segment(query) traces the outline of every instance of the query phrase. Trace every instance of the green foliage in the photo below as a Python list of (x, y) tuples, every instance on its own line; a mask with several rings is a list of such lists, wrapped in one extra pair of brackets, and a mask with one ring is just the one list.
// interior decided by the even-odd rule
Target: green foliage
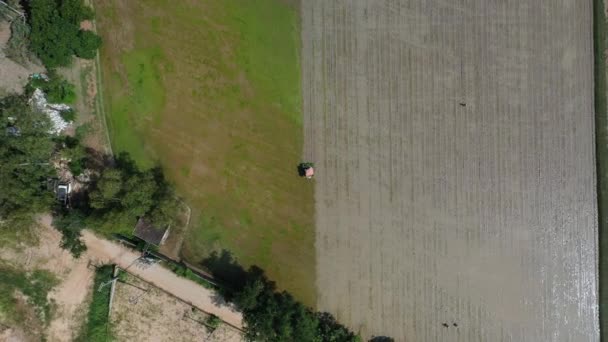
[[(274, 284), (268, 281), (263, 274), (257, 271), (251, 271), (247, 274), (250, 278), (242, 289), (234, 297), (235, 304), (243, 311), (246, 327), (246, 336), (249, 340), (286, 341), (326, 341), (322, 337), (318, 319), (312, 311), (293, 299), (291, 295), (285, 292), (277, 293)], [(347, 338), (334, 341), (355, 341)], [(342, 327), (342, 329), (354, 337), (349, 331)]]
[(96, 58), (95, 57), (97, 49), (101, 46), (102, 41), (100, 37), (94, 33), (90, 31), (81, 30), (77, 36), (77, 41), (74, 46), (74, 51), (75, 55), (81, 58), (90, 59)]
[[(32, 78), (26, 87), (26, 93), (31, 94), (35, 88), (40, 88), (45, 93), (47, 100), (51, 103), (55, 103), (74, 104), (76, 97), (75, 86), (66, 80), (54, 70), (50, 69), (47, 75), (49, 79), (48, 81), (40, 78)], [(75, 116), (75, 113), (71, 114)], [(62, 116), (66, 114), (62, 114)]]
[(316, 315), (319, 322), (319, 335), (322, 341), (332, 342), (343, 341), (350, 341), (355, 342), (360, 341), (360, 337), (355, 335), (338, 322), (336, 320), (332, 315), (326, 312), (321, 313), (317, 313)]
[(128, 155), (123, 153), (117, 157), (115, 166), (104, 169), (99, 179), (93, 187), (89, 195), (89, 204), (93, 211), (91, 217), (91, 224), (106, 232), (129, 233), (138, 218), (144, 216), (149, 217), (152, 223), (158, 226), (166, 226), (174, 220), (177, 210), (176, 200), (172, 190), (166, 182), (160, 169), (140, 170)]
[(76, 341), (89, 342), (102, 342), (111, 341), (113, 338), (108, 315), (110, 295), (111, 286), (107, 285), (99, 292), (100, 285), (110, 280), (112, 276), (113, 266), (109, 265), (105, 265), (96, 270), (93, 288), (93, 297), (87, 315), (87, 322)]
[(60, 114), (63, 119), (68, 122), (72, 122), (75, 120), (76, 116), (76, 111), (73, 109), (68, 109), (70, 110), (61, 111)]
[(4, 265), (0, 264), (0, 304), (0, 313), (8, 317), (12, 317), (15, 321), (24, 317), (19, 317), (15, 307), (16, 301), (14, 296), (17, 291), (21, 292), (27, 299), (27, 303), (33, 307), (39, 319), (46, 325), (50, 320), (52, 312), (53, 305), (47, 298), (48, 293), (59, 283), (54, 275), (47, 271), (41, 270), (36, 270), (32, 272), (26, 272)]
[(234, 303), (243, 313), (244, 320), (246, 324), (246, 338), (251, 341), (273, 341), (354, 342), (361, 341), (359, 337), (342, 325), (337, 322), (331, 314), (315, 312), (294, 299), (289, 293), (277, 291), (274, 283), (268, 280), (263, 271), (255, 266), (246, 271), (237, 263), (229, 252), (224, 251), (220, 254), (214, 253), (207, 259), (203, 261), (204, 265), (211, 270), (215, 278), (225, 282), (226, 286), (220, 288), (224, 297)]
[(75, 137), (68, 136), (64, 136), (60, 139), (61, 147), (61, 153), (63, 158), (70, 160), (68, 166), (73, 175), (76, 176), (80, 175), (84, 171), (88, 159), (88, 155), (84, 146), (80, 141), (80, 138), (77, 133)]
[(69, 65), (74, 54), (84, 58), (94, 58), (95, 50), (101, 45), (101, 40), (93, 33), (84, 33), (79, 26), (81, 21), (92, 17), (92, 10), (83, 4), (83, 0), (31, 0), (29, 4), (29, 21), (31, 28), (30, 38), (32, 51), (37, 54), (44, 64), (48, 67), (65, 66)]
[(62, 233), (61, 247), (69, 251), (76, 259), (86, 250), (86, 246), (81, 239), (81, 232), (85, 227), (85, 217), (81, 212), (74, 210), (67, 211), (63, 211), (55, 215), (53, 219), (53, 226)]
[(91, 7), (85, 5), (83, 0), (61, 0), (56, 2), (59, 4), (59, 10), (63, 18), (72, 23), (79, 23), (84, 20), (90, 20), (94, 19), (94, 13)]
[(206, 325), (213, 331), (219, 327), (219, 326), (222, 322), (220, 318), (215, 315), (211, 314), (212, 315), (208, 316), (205, 322)]
[(165, 265), (172, 271), (177, 275), (182, 277), (193, 281), (201, 285), (206, 288), (211, 289), (217, 289), (217, 287), (213, 284), (201, 277), (196, 274), (190, 269), (184, 265), (174, 262), (168, 261)]
[(7, 57), (22, 65), (26, 65), (30, 59), (31, 53), (29, 49), (30, 40), (29, 42), (30, 27), (23, 21), (18, 19), (11, 22), (11, 35), (4, 49), (6, 56)]
[[(54, 194), (47, 186), (48, 180), (56, 177), (56, 171), (50, 164), (50, 160), (54, 153), (58, 152), (75, 161), (69, 165), (74, 170), (81, 166), (86, 158), (86, 154), (78, 139), (69, 137), (55, 138), (48, 133), (50, 125), (47, 116), (39, 113), (32, 112), (25, 96), (11, 96), (0, 100), (0, 190), (0, 227), (3, 237), (14, 235), (14, 231), (27, 231), (34, 223), (34, 215), (51, 209), (54, 205)], [(56, 227), (63, 233), (62, 246), (70, 251), (77, 257), (84, 249), (84, 245), (80, 242), (79, 234), (82, 224), (82, 217), (60, 213), (56, 221)], [(6, 127), (15, 127), (19, 129), (19, 135), (10, 134), (6, 131)]]
[(93, 131), (93, 129), (90, 123), (88, 122), (77, 126), (76, 128), (75, 133), (75, 138), (79, 140), (80, 140), (84, 139), (86, 135), (87, 135)]
[[(48, 163), (55, 148), (55, 143), (48, 132), (50, 123), (47, 117), (33, 112), (28, 104), (26, 96), (10, 96), (0, 100), (0, 190), (0, 228), (19, 230), (31, 225), (35, 214), (48, 209), (53, 201), (53, 193), (46, 188), (47, 179), (55, 176), (56, 172)], [(21, 133), (17, 136), (10, 134), (5, 129), (10, 126), (17, 127)]]

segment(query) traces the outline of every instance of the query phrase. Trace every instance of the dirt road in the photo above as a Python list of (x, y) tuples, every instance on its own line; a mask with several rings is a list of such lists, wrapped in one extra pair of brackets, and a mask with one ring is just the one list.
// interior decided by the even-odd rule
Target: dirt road
[(597, 270), (597, 220), (594, 145), (592, 6), (591, 0), (535, 1), (462, 0), (458, 1), (421, 0), (343, 1), (310, 0), (302, 2), (303, 81), (306, 146), (303, 159), (316, 162), (316, 230), (318, 308), (332, 313), (365, 336), (387, 335), (401, 341), (598, 341)]
[(225, 322), (240, 329), (243, 327), (242, 316), (233, 306), (217, 303), (215, 293), (189, 280), (179, 277), (170, 271), (157, 265), (144, 269), (136, 267), (133, 263), (140, 255), (118, 244), (98, 237), (88, 231), (83, 231), (83, 238), (88, 248), (87, 255), (91, 258), (103, 263), (110, 263), (115, 264), (133, 274), (163, 290), (196, 307), (203, 311), (213, 314), (221, 318)]

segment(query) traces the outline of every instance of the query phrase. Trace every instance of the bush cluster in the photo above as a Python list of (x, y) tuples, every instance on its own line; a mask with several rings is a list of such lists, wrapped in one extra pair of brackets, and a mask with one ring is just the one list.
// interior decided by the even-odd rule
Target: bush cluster
[(50, 69), (47, 74), (48, 80), (40, 78), (32, 78), (26, 87), (26, 93), (31, 94), (35, 88), (39, 88), (44, 92), (49, 103), (73, 104), (76, 98), (75, 87), (74, 85), (70, 83), (53, 69)]
[(93, 19), (94, 15), (92, 9), (84, 4), (83, 0), (31, 0), (28, 4), (28, 21), (31, 28), (30, 37), (30, 48), (48, 68), (69, 65), (73, 55), (89, 59), (94, 58), (97, 49), (101, 44), (101, 38), (93, 32), (83, 30), (79, 27), (83, 20)]

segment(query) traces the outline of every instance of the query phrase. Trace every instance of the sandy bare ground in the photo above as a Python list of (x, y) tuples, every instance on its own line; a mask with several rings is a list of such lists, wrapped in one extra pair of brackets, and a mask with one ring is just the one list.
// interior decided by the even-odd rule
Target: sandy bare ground
[(55, 313), (46, 332), (47, 340), (52, 341), (71, 341), (77, 334), (86, 314), (87, 301), (93, 281), (94, 269), (90, 264), (113, 263), (179, 298), (181, 300), (207, 313), (215, 314), (225, 322), (237, 328), (242, 328), (242, 315), (230, 305), (226, 304), (211, 291), (191, 281), (177, 276), (168, 270), (156, 265), (144, 270), (132, 264), (140, 255), (116, 243), (98, 237), (88, 231), (84, 231), (84, 240), (89, 250), (76, 260), (66, 251), (60, 248), (61, 234), (51, 227), (51, 215), (43, 215), (40, 220), (39, 237), (40, 244), (18, 250), (4, 249), (0, 251), (0, 259), (10, 262), (27, 270), (44, 269), (52, 272), (58, 276), (61, 282), (49, 295), (57, 304)]
[(225, 322), (240, 329), (243, 327), (242, 316), (234, 307), (221, 301), (214, 291), (207, 289), (192, 281), (179, 277), (170, 271), (158, 265), (154, 265), (144, 269), (136, 266), (134, 262), (140, 255), (118, 244), (98, 237), (88, 231), (83, 231), (83, 238), (88, 248), (87, 253), (96, 263), (111, 264), (115, 264), (133, 274), (161, 289), (177, 297), (181, 300), (205, 312), (218, 316)]
[(48, 214), (40, 217), (39, 232), (39, 245), (31, 246), (18, 251), (7, 249), (0, 251), (0, 259), (13, 264), (27, 270), (43, 269), (53, 273), (59, 278), (60, 282), (48, 296), (57, 304), (52, 320), (46, 330), (46, 337), (48, 341), (71, 341), (78, 332), (86, 313), (86, 300), (92, 284), (94, 270), (88, 267), (88, 258), (86, 254), (79, 259), (75, 259), (66, 251), (60, 248), (61, 234), (51, 227), (51, 218)]
[(145, 342), (160, 341), (182, 341), (186, 342), (193, 341), (233, 342), (244, 341), (240, 331), (224, 324), (212, 331), (208, 330), (204, 323), (209, 315), (194, 309), (189, 305), (142, 281), (135, 277), (128, 275), (124, 282), (117, 282), (111, 317), (113, 326), (113, 333), (119, 341)]
[(365, 336), (387, 335), (401, 341), (598, 341), (597, 266), (597, 215), (595, 189), (592, 27), (592, 1), (505, 1), (492, 0), (444, 1), (431, 0), (341, 1), (311, 0), (302, 2), (303, 80), (306, 145), (303, 159), (316, 161), (317, 280), (319, 309), (329, 311)]

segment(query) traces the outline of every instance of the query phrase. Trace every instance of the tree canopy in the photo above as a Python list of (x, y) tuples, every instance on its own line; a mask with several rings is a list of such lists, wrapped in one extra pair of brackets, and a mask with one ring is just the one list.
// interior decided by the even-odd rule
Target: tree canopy
[(60, 75), (53, 69), (49, 69), (47, 73), (48, 80), (37, 78), (32, 78), (26, 86), (26, 93), (31, 94), (36, 88), (40, 88), (45, 93), (47, 100), (51, 103), (73, 104), (76, 99), (75, 86), (67, 81), (65, 78)]
[(229, 252), (224, 251), (220, 254), (214, 252), (210, 257), (203, 261), (203, 265), (213, 273), (214, 277), (224, 282), (225, 286), (221, 287), (222, 296), (231, 301), (242, 311), (246, 327), (245, 331), (247, 339), (251, 341), (296, 341), (319, 342), (356, 342), (361, 341), (359, 337), (342, 325), (337, 322), (331, 314), (316, 312), (294, 299), (289, 293), (277, 291), (275, 284), (267, 278), (260, 268), (253, 266), (247, 270), (243, 269), (236, 261)]
[(0, 190), (0, 225), (17, 229), (21, 228), (32, 223), (33, 215), (48, 208), (54, 199), (52, 193), (46, 189), (47, 180), (56, 175), (55, 170), (49, 165), (49, 161), (55, 149), (55, 143), (49, 132), (50, 123), (48, 117), (32, 111), (25, 96), (10, 96), (0, 100)]
[(118, 231), (122, 230), (126, 233), (132, 229), (138, 217), (146, 216), (150, 218), (153, 223), (159, 226), (165, 226), (171, 223), (176, 212), (177, 204), (173, 191), (165, 180), (160, 169), (140, 170), (128, 155), (123, 153), (118, 156), (114, 165), (103, 169), (98, 179), (89, 193), (89, 205), (91, 210), (89, 222), (92, 226), (99, 228), (103, 231)]
[(94, 58), (96, 49), (101, 45), (101, 39), (95, 33), (80, 29), (80, 23), (84, 20), (93, 19), (93, 10), (84, 4), (83, 0), (31, 0), (28, 6), (28, 20), (31, 27), (30, 38), (30, 45), (31, 49), (47, 67), (66, 66), (70, 64), (73, 55), (83, 58)]

